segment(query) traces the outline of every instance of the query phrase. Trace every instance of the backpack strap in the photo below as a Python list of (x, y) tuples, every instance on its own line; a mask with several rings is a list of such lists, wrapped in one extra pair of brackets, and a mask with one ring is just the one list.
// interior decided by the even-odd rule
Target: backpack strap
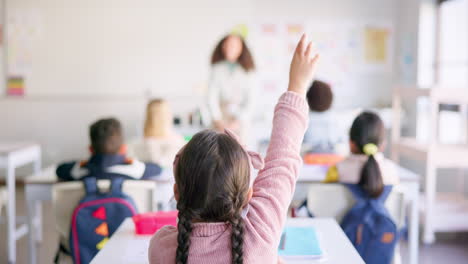
[(99, 192), (98, 186), (97, 185), (97, 181), (95, 177), (85, 177), (83, 180), (85, 191), (87, 195), (90, 194), (95, 194)]
[(344, 184), (352, 194), (356, 202), (364, 202), (368, 200), (368, 196), (367, 195), (358, 184), (352, 184), (346, 183)]
[(383, 203), (385, 202), (392, 191), (393, 187), (392, 185), (385, 185), (382, 193), (378, 198), (374, 199), (379, 202)]
[(124, 180), (124, 178), (120, 177), (114, 177), (111, 181), (110, 192), (111, 194), (116, 195), (122, 194), (122, 188)]
[(60, 242), (59, 245), (59, 247), (54, 258), (54, 264), (59, 264), (59, 261), (60, 253), (63, 253), (69, 256), (72, 256), (71, 252)]

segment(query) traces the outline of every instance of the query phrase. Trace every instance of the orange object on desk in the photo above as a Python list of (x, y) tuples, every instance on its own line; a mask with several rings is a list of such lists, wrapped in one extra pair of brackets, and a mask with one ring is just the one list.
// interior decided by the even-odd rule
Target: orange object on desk
[(156, 212), (140, 214), (136, 215), (132, 217), (135, 225), (135, 233), (141, 235), (152, 235), (161, 228), (166, 225), (177, 226), (178, 211), (159, 211), (161, 212)]
[(305, 164), (314, 165), (321, 165), (332, 166), (341, 161), (344, 159), (342, 156), (334, 154), (323, 154), (312, 153), (308, 154), (305, 154), (303, 159)]

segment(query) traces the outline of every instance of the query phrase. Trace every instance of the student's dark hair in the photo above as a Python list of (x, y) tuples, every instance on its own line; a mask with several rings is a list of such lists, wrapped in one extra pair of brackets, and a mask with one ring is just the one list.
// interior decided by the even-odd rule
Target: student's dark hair
[(205, 130), (195, 135), (179, 154), (177, 163), (174, 170), (176, 183), (179, 195), (177, 206), (179, 211), (178, 234), (178, 245), (176, 253), (176, 264), (187, 264), (190, 245), (190, 237), (193, 221), (200, 222), (223, 222), (228, 224), (232, 227), (231, 241), (232, 263), (239, 264), (243, 263), (243, 248), (244, 224), (241, 214), (243, 208), (247, 203), (250, 179), (250, 169), (248, 156), (237, 141), (228, 135), (210, 130)]
[(307, 93), (307, 99), (310, 110), (316, 112), (322, 112), (327, 111), (331, 107), (333, 100), (333, 93), (330, 85), (327, 83), (319, 80), (315, 80), (310, 87)]
[(242, 51), (237, 61), (246, 72), (251, 71), (255, 69), (255, 65), (251, 53), (242, 37), (235, 35), (228, 35), (224, 37), (223, 37), (217, 45), (212, 55), (211, 59), (211, 63), (212, 65), (225, 60), (225, 55), (223, 49), (224, 44), (227, 39), (231, 36), (235, 36), (239, 37), (242, 43)]
[(120, 150), (123, 143), (123, 138), (121, 124), (117, 119), (113, 118), (108, 118), (106, 119), (101, 119), (97, 121), (90, 126), (89, 132), (91, 143), (94, 153), (99, 154), (117, 154)]
[[(353, 122), (350, 132), (350, 140), (354, 143), (360, 154), (365, 154), (364, 151), (366, 144), (373, 144), (378, 148), (383, 142), (385, 134), (384, 125), (382, 121), (378, 115), (367, 111), (360, 114)], [(381, 171), (374, 155), (369, 155), (367, 160), (362, 169), (359, 184), (368, 195), (373, 198), (380, 196), (384, 189), (384, 185)]]

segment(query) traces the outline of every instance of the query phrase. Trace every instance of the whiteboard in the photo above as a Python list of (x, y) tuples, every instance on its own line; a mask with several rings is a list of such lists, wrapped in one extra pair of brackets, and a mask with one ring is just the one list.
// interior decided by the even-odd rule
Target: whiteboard
[[(361, 5), (355, 5), (354, 1), (340, 0), (320, 1), (298, 0), (293, 1), (253, 0), (230, 1), (226, 0), (169, 1), (150, 0), (7, 0), (9, 74), (25, 76), (26, 96), (67, 99), (84, 98), (122, 99), (156, 97), (163, 97), (193, 107), (202, 100), (209, 75), (209, 59), (216, 43), (237, 24), (247, 24), (249, 29), (248, 43), (252, 50), (258, 69), (259, 86), (272, 86), (270, 96), (263, 96), (258, 102), (259, 109), (270, 109), (286, 86), (290, 54), (288, 50), (298, 37), (290, 34), (282, 34), (271, 41), (261, 36), (259, 32), (264, 23), (273, 23), (284, 29), (289, 25), (302, 24), (304, 29), (321, 40), (338, 36), (338, 43), (351, 40), (368, 25), (383, 25), (390, 28), (395, 18), (396, 4), (392, 1), (363, 0)], [(354, 55), (341, 48), (323, 49), (322, 63), (318, 76), (337, 85), (336, 106), (340, 108), (371, 105), (376, 102), (384, 105), (389, 103), (393, 78), (393, 72), (383, 70), (373, 71), (361, 63), (356, 68), (354, 63), (344, 64), (344, 60), (353, 61), (353, 57), (343, 55)], [(345, 66), (355, 72), (343, 71), (334, 65)], [(280, 43), (280, 47), (268, 48), (275, 43)], [(387, 64), (384, 69), (393, 69), (392, 64)], [(268, 63), (270, 58), (277, 59), (276, 63)], [(277, 68), (266, 67), (277, 64)]]
[(145, 96), (149, 94), (153, 96), (189, 96), (202, 85), (208, 77), (210, 55), (217, 41), (235, 25), (250, 16), (251, 10), (249, 0), (231, 1), (197, 0), (193, 1), (116, 0), (8, 0), (8, 20), (9, 74), (25, 76), (26, 95), (31, 96), (44, 95), (57, 97), (90, 95), (95, 96)]

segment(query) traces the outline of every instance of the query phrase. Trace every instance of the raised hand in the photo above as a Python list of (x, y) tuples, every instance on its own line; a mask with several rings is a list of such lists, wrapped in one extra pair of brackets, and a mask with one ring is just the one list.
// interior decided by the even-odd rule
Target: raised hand
[(316, 69), (317, 62), (319, 58), (319, 55), (313, 51), (313, 47), (312, 42), (307, 40), (307, 36), (305, 33), (301, 38), (295, 50), (292, 60), (290, 68), (289, 83), (288, 91), (296, 92), (302, 95), (305, 95), (307, 88), (312, 81), (314, 77)]

